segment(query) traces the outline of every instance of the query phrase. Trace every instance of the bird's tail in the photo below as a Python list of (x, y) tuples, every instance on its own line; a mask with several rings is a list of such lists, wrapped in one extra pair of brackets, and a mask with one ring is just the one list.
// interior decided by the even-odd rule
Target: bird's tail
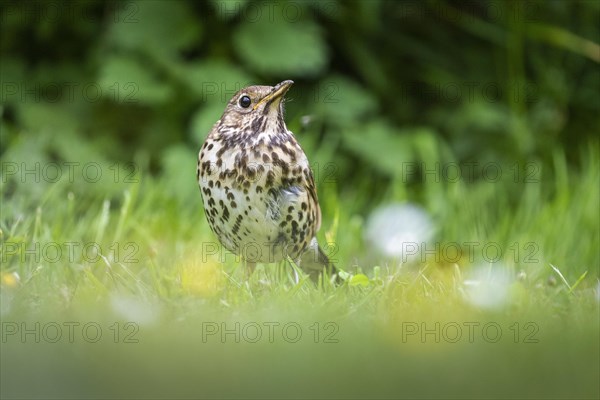
[(313, 238), (307, 250), (301, 255), (298, 263), (302, 270), (310, 276), (313, 281), (318, 282), (319, 275), (323, 274), (324, 278), (334, 278), (336, 283), (339, 283), (340, 279), (338, 274), (338, 270), (323, 251), (315, 238)]

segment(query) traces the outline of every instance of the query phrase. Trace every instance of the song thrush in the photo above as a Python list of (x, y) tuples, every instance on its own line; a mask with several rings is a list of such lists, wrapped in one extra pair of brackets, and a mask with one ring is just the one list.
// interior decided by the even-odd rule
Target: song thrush
[(199, 153), (197, 175), (207, 219), (212, 230), (225, 248), (243, 257), (251, 269), (256, 262), (271, 263), (290, 258), (315, 280), (323, 270), (332, 275), (337, 271), (317, 243), (316, 234), (320, 227), (321, 217), (313, 174), (306, 156), (291, 131), (287, 129), (283, 116), (283, 99), (293, 81), (287, 80), (273, 86), (249, 86), (237, 92), (229, 102), (222, 116), (214, 125)]

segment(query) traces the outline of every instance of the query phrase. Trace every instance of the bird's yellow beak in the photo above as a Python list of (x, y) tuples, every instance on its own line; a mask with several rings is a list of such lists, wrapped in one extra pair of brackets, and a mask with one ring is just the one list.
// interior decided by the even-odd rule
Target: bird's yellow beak
[(276, 85), (270, 93), (258, 102), (257, 102), (253, 108), (255, 110), (263, 103), (269, 102), (270, 100), (278, 98), (283, 98), (283, 96), (291, 86), (294, 82), (291, 80), (286, 80)]

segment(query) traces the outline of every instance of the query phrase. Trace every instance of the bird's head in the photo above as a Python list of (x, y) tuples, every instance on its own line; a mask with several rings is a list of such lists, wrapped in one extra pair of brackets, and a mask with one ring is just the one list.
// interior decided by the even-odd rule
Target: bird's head
[[(283, 111), (284, 95), (294, 82), (291, 80), (286, 80), (274, 86), (250, 86), (240, 90), (235, 94), (229, 102), (221, 119), (221, 124), (230, 125), (250, 126), (263, 127), (262, 129), (277, 123), (283, 123)], [(258, 121), (263, 122), (258, 125)]]

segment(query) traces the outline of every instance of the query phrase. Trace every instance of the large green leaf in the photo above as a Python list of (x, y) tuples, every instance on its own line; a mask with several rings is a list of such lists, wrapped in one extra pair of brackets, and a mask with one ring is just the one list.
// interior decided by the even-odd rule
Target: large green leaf
[(201, 145), (209, 133), (216, 121), (220, 118), (223, 113), (225, 106), (219, 103), (210, 103), (206, 106), (201, 108), (193, 115), (190, 125), (190, 134), (196, 144)]
[(392, 176), (400, 174), (405, 163), (413, 160), (413, 152), (410, 135), (401, 133), (384, 120), (380, 119), (364, 125), (358, 126), (352, 129), (348, 129), (344, 131), (344, 145), (369, 164), (381, 172)]
[(346, 126), (351, 125), (376, 109), (377, 103), (373, 95), (362, 87), (357, 83), (340, 75), (334, 75), (321, 81), (316, 91), (315, 91), (313, 100), (315, 101), (318, 113), (322, 113), (329, 123), (340, 126)]
[(174, 70), (175, 75), (191, 89), (197, 94), (201, 96), (203, 102), (218, 102), (224, 104), (231, 98), (233, 94), (244, 87), (253, 83), (251, 77), (244, 71), (225, 61), (217, 60), (210, 60), (210, 61), (190, 63), (177, 66)]
[(188, 147), (183, 145), (173, 145), (164, 150), (161, 157), (162, 175), (166, 188), (165, 192), (170, 197), (174, 198), (183, 203), (192, 203), (199, 200), (197, 185), (195, 181), (195, 173), (197, 161), (197, 154)]
[(114, 11), (114, 15), (112, 19), (112, 24), (109, 28), (109, 38), (117, 47), (130, 50), (141, 50), (157, 58), (166, 57), (173, 57), (179, 51), (189, 47), (193, 43), (199, 40), (201, 32), (200, 21), (194, 18), (188, 3), (180, 1), (128, 1)]
[(152, 75), (148, 69), (143, 67), (137, 60), (133, 59), (115, 56), (105, 61), (100, 74), (99, 83), (104, 96), (118, 103), (130, 103), (159, 104), (168, 100), (172, 94), (172, 88), (167, 84), (162, 82)]
[(275, 12), (264, 6), (256, 19), (247, 19), (234, 31), (233, 44), (238, 55), (254, 70), (259, 73), (290, 77), (315, 75), (319, 73), (327, 66), (328, 58), (328, 51), (319, 28), (312, 20), (283, 19), (282, 12)]
[(81, 122), (76, 116), (71, 113), (64, 112), (66, 107), (60, 103), (55, 104), (30, 101), (24, 101), (19, 104), (17, 109), (18, 113), (18, 120), (22, 127), (31, 131), (38, 131), (43, 130), (49, 132), (59, 132), (61, 135), (76, 132), (80, 127)]

